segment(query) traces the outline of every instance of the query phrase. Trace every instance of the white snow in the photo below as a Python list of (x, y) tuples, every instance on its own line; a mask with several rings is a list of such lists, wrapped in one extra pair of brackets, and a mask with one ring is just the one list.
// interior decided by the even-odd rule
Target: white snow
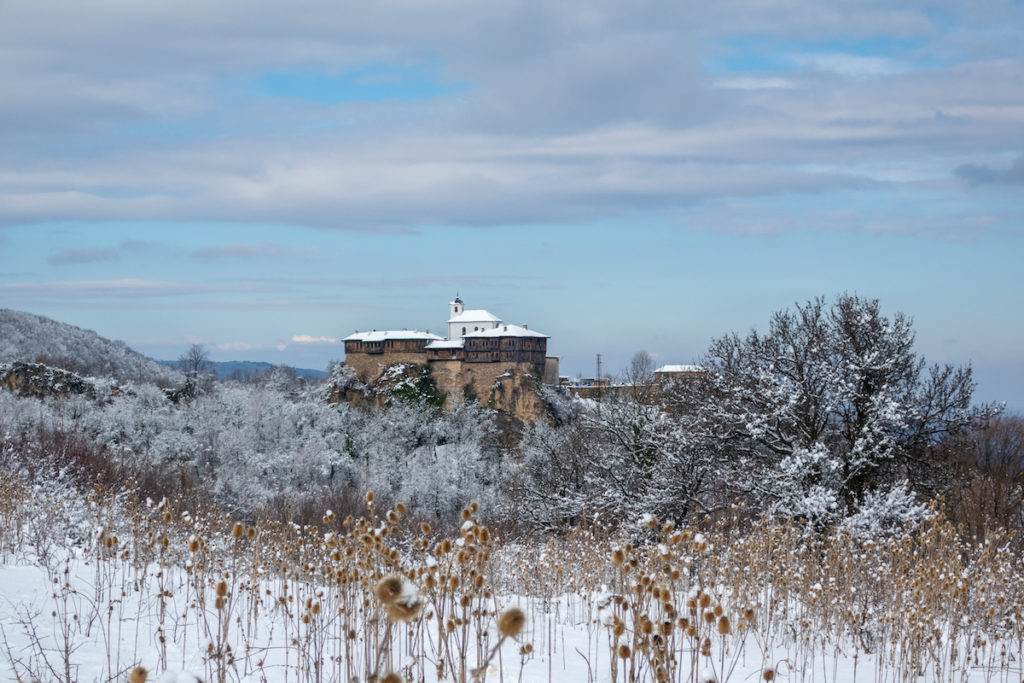
[(344, 338), (342, 341), (351, 341), (374, 342), (389, 340), (424, 340), (439, 341), (444, 339), (438, 335), (423, 331), (413, 330), (374, 330), (367, 332), (357, 332)]
[(448, 319), (448, 323), (471, 323), (476, 322), (497, 323), (501, 323), (502, 319), (498, 317), (486, 310), (482, 309), (468, 309)]
[(473, 332), (468, 332), (463, 336), (466, 338), (476, 338), (515, 337), (534, 337), (549, 338), (549, 336), (517, 325), (509, 324), (511, 325), (502, 325), (495, 328), (484, 330), (480, 330)]
[(667, 364), (658, 368), (653, 372), (658, 373), (696, 373), (705, 372), (705, 370), (702, 366), (689, 364)]

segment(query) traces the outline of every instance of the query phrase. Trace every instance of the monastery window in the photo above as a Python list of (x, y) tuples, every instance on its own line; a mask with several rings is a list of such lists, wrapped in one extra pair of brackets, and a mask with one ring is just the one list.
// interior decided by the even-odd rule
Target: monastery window
[(462, 330), (462, 334), (465, 335), (466, 333), (467, 328), (465, 327), (463, 327)]

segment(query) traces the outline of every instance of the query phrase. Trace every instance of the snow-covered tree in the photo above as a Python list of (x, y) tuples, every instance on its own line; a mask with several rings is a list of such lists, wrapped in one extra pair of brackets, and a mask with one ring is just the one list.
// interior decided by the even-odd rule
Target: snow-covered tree
[[(914, 337), (910, 320), (898, 312), (891, 319), (881, 315), (879, 301), (843, 294), (831, 306), (819, 298), (772, 315), (767, 333), (750, 332), (745, 338), (732, 334), (713, 341), (701, 363), (708, 371), (705, 381), (680, 389), (676, 399), (684, 398), (704, 443), (717, 443), (732, 467), (727, 476), (736, 493), (752, 494), (771, 514), (803, 517), (822, 526), (862, 513), (868, 506), (881, 510), (880, 500), (897, 500), (888, 494), (907, 479), (918, 490), (928, 490), (933, 450), (946, 436), (957, 434), (992, 412), (990, 407), (971, 408), (973, 384), (970, 367), (930, 366), (913, 351)], [(695, 390), (703, 397), (695, 401)]]

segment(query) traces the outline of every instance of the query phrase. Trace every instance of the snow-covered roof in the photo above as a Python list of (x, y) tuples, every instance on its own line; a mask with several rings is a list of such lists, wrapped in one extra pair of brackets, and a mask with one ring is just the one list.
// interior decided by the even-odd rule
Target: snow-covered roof
[(681, 373), (704, 372), (704, 368), (698, 365), (694, 365), (664, 365), (656, 369), (654, 373)]
[(449, 319), (447, 322), (451, 323), (470, 322), (493, 322), (502, 323), (501, 319), (487, 311), (482, 309), (475, 309), (471, 310), (465, 310), (461, 313)]
[(443, 340), (443, 337), (427, 332), (415, 330), (376, 330), (368, 332), (357, 332), (344, 338), (343, 341), (378, 342), (388, 340), (421, 340), (436, 341)]
[(464, 347), (464, 340), (460, 338), (461, 339), (434, 341), (426, 345), (425, 349), (456, 349)]
[(494, 337), (539, 337), (548, 338), (550, 336), (513, 324), (507, 325), (500, 325), (496, 328), (476, 331), (465, 334), (463, 338)]

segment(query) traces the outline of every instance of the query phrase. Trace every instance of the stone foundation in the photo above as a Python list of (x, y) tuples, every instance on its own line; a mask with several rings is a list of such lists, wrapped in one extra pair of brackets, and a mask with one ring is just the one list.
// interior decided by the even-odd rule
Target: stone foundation
[(351, 368), (362, 382), (370, 384), (376, 381), (381, 375), (386, 367), (401, 363), (409, 363), (419, 365), (427, 364), (427, 357), (425, 353), (403, 353), (392, 352), (384, 354), (368, 354), (358, 353), (346, 354), (345, 365)]

